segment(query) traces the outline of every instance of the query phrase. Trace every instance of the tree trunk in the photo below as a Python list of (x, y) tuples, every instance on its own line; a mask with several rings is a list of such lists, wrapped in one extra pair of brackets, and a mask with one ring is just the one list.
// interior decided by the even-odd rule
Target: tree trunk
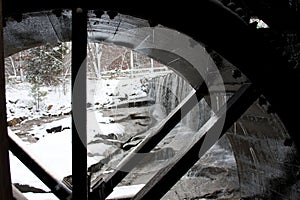
[(17, 73), (14, 61), (12, 57), (13, 56), (9, 56), (9, 60), (10, 59), (13, 70), (15, 78), (17, 75)]
[(100, 49), (99, 44), (98, 44), (96, 45), (98, 50), (97, 55), (97, 70), (98, 78), (101, 78), (101, 64), (102, 50), (102, 44)]

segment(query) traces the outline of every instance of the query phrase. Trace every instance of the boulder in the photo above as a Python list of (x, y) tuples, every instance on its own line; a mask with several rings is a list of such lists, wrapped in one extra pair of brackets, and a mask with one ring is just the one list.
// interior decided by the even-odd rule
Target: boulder
[(47, 133), (52, 133), (61, 132), (63, 130), (62, 127), (63, 126), (56, 126), (58, 127), (49, 128), (51, 129), (46, 129)]
[(47, 108), (48, 111), (52, 109), (53, 105), (49, 105)]

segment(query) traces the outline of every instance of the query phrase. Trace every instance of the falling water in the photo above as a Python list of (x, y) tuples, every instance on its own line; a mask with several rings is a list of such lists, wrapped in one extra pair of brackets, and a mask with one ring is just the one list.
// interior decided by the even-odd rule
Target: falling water
[[(149, 97), (155, 100), (155, 106), (153, 112), (153, 117), (160, 120), (166, 117), (171, 111), (175, 109), (178, 104), (184, 100), (193, 90), (193, 89), (187, 81), (174, 73), (170, 73), (163, 76), (156, 77), (151, 80), (149, 84)], [(180, 124), (194, 131), (198, 130), (210, 116), (211, 114), (210, 110), (207, 104), (204, 99), (196, 106), (182, 119)]]

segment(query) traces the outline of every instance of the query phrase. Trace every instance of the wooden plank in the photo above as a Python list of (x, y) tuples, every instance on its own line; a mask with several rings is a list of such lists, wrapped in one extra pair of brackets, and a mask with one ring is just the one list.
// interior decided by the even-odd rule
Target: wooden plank
[(104, 180), (99, 180), (99, 182), (92, 187), (91, 198), (89, 199), (98, 199), (103, 200), (112, 192), (114, 187), (118, 185), (125, 176), (144, 158), (144, 154), (149, 152), (170, 132), (181, 120), (203, 97), (207, 92), (207, 88), (205, 84), (202, 84), (196, 92), (194, 91), (179, 104), (159, 125), (148, 131), (147, 136), (122, 162), (118, 165), (116, 170), (108, 177)]
[(12, 199), (12, 193), (10, 173), (9, 157), (8, 148), (7, 122), (6, 109), (5, 85), (5, 68), (4, 61), (3, 38), (3, 28), (2, 5), (2, 0), (0, 0), (0, 200), (8, 200)]
[(88, 191), (87, 166), (86, 132), (87, 128), (86, 92), (86, 67), (87, 45), (87, 13), (86, 9), (79, 7), (83, 2), (79, 0), (74, 2), (72, 10), (72, 177), (73, 191), (72, 200), (87, 200)]
[[(227, 107), (223, 107), (218, 111), (216, 115), (210, 118), (205, 124), (198, 132), (193, 139), (193, 141), (189, 147), (180, 155), (175, 158), (174, 162), (159, 171), (145, 186), (133, 199), (136, 200), (145, 200), (160, 199), (165, 193), (169, 191), (172, 186), (198, 161), (201, 156), (205, 154), (205, 152), (211, 148), (215, 143), (226, 131), (252, 104), (258, 97), (258, 93), (252, 85), (246, 85), (237, 91), (235, 95), (230, 98), (227, 103)], [(221, 135), (216, 132), (221, 131)], [(224, 120), (225, 120), (224, 126), (222, 127)]]

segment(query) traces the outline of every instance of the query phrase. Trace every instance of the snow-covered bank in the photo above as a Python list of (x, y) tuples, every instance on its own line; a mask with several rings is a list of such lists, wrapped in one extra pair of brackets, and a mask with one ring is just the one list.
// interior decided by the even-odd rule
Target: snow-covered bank
[[(41, 86), (40, 90), (46, 93), (44, 97), (40, 101), (40, 105), (37, 111), (35, 99), (33, 96), (32, 91), (33, 85), (27, 82), (14, 84), (6, 84), (7, 114), (8, 121), (14, 118), (25, 117), (29, 120), (38, 118), (42, 116), (49, 116), (60, 115), (71, 112), (71, 89), (69, 84), (66, 89), (65, 89), (60, 86), (55, 87)], [(107, 80), (103, 79), (99, 80), (87, 80), (87, 102), (89, 108), (102, 108), (108, 105), (112, 106), (122, 101), (126, 100), (143, 98), (147, 96), (145, 89), (146, 82), (140, 78), (134, 78), (130, 79), (115, 79)]]
[(14, 84), (6, 84), (7, 114), (8, 121), (12, 119), (12, 118), (25, 117), (29, 119), (35, 119), (45, 115), (57, 114), (70, 112), (71, 106), (71, 99), (70, 90), (69, 88), (66, 94), (63, 93), (63, 89), (59, 87), (50, 87), (42, 86), (39, 90), (46, 92), (45, 97), (41, 100), (38, 112), (35, 104), (35, 100), (32, 93), (32, 84), (25, 82), (24, 83)]

